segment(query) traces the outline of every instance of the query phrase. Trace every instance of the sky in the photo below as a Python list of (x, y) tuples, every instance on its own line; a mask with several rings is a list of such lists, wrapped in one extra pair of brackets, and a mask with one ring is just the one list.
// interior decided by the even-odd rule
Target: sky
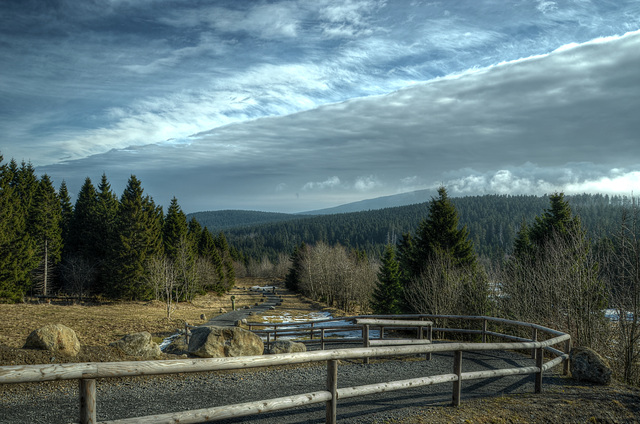
[(0, 153), (7, 160), (32, 162), (38, 175), (49, 174), (57, 187), (64, 180), (73, 196), (88, 176), (97, 185), (104, 173), (119, 196), (133, 174), (156, 203), (167, 206), (174, 195), (185, 212), (229, 209), (298, 212), (443, 185), (452, 196), (492, 194), (602, 193), (632, 195), (640, 190), (640, 2), (636, 0), (444, 0), (440, 1), (324, 0), (218, 1), (213, 0), (3, 0), (0, 5)]

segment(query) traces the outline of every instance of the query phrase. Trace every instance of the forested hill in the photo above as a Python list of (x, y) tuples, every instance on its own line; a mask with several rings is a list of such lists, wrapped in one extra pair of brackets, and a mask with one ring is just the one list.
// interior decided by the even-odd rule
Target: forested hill
[(213, 211), (199, 212), (188, 214), (187, 217), (190, 221), (193, 217), (204, 227), (206, 227), (214, 233), (231, 228), (236, 228), (240, 227), (294, 220), (304, 218), (308, 218), (308, 216), (301, 216), (292, 214), (254, 211), (240, 210), (222, 210), (220, 211)]
[[(256, 213), (256, 220), (262, 219), (267, 220), (272, 215), (283, 221), (248, 226), (242, 211), (228, 211), (229, 219), (235, 219), (242, 227), (234, 226), (232, 221), (225, 222), (218, 217), (220, 224), (211, 226), (203, 219), (207, 213), (193, 214), (199, 222), (213, 231), (224, 228), (229, 242), (247, 256), (259, 259), (264, 255), (274, 258), (280, 253), (288, 254), (301, 242), (312, 244), (322, 241), (332, 244), (336, 243), (366, 251), (370, 254), (379, 255), (385, 243), (397, 241), (404, 232), (414, 232), (419, 222), (428, 215), (428, 202), (419, 204), (368, 211), (302, 218), (297, 215)], [(451, 198), (460, 216), (461, 224), (466, 225), (477, 252), (481, 255), (496, 258), (511, 250), (515, 237), (524, 219), (530, 223), (549, 206), (549, 196), (528, 196), (486, 195), (469, 197)], [(566, 196), (575, 214), (579, 215), (585, 228), (594, 239), (613, 232), (620, 224), (621, 206), (629, 203), (630, 199), (622, 196), (584, 195)], [(230, 218), (237, 213), (236, 218)]]

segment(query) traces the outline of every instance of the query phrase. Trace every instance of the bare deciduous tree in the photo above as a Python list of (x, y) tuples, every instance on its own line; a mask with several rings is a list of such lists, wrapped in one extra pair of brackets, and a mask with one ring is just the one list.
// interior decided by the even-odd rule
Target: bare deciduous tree
[(530, 255), (523, 255), (511, 258), (502, 271), (499, 296), (501, 313), (508, 317), (548, 326), (571, 334), (575, 344), (597, 348), (601, 347), (605, 344), (607, 323), (603, 311), (606, 299), (605, 286), (599, 274), (598, 264), (590, 248), (590, 242), (581, 231), (575, 230), (561, 234), (556, 232), (550, 236), (542, 246)]
[(163, 255), (161, 256), (154, 256), (147, 261), (147, 273), (148, 283), (153, 289), (156, 300), (162, 300), (166, 303), (167, 320), (171, 320), (171, 315), (176, 308), (180, 295), (181, 290), (178, 284), (174, 267), (172, 261)]
[(615, 343), (611, 343), (612, 350), (611, 354), (621, 378), (627, 383), (636, 385), (640, 384), (640, 220), (640, 211), (634, 199), (632, 208), (623, 212), (620, 231), (614, 237), (611, 259), (608, 263), (607, 275), (611, 292), (610, 307), (614, 309), (617, 319), (611, 324), (614, 328)]
[(332, 247), (324, 243), (319, 243), (313, 247), (309, 247), (301, 262), (299, 277), (298, 288), (302, 293), (309, 297), (350, 312), (358, 310), (366, 312), (369, 308), (370, 298), (377, 282), (376, 269), (368, 260), (359, 259), (354, 255), (349, 253), (346, 248), (338, 245)]
[(69, 293), (76, 295), (81, 299), (91, 291), (91, 283), (95, 280), (99, 264), (80, 255), (68, 255), (61, 264), (61, 275), (64, 282), (64, 290)]

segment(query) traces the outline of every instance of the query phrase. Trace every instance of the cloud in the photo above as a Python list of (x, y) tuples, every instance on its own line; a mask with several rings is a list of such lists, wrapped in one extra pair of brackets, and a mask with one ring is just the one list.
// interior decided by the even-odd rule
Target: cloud
[[(56, 5), (0, 1), (0, 126), (3, 130), (0, 148), (5, 158), (28, 159), (58, 180), (79, 179), (104, 172), (118, 185), (136, 172), (150, 192), (165, 200), (180, 192), (184, 208), (259, 204), (287, 210), (306, 209), (458, 181), (461, 189), (506, 189), (510, 184), (519, 189), (544, 190), (549, 185), (591, 184), (604, 187), (633, 184), (632, 173), (638, 171), (638, 91), (640, 4), (634, 0), (611, 2), (520, 2), (506, 9), (501, 2), (486, 0), (467, 2), (404, 2), (402, 8), (391, 2), (367, 0), (341, 2), (300, 0), (259, 2), (172, 2), (115, 0), (108, 3), (58, 1)], [(623, 170), (625, 178), (611, 172), (613, 168)]]
[[(224, 125), (194, 137), (110, 152), (79, 161), (69, 161), (64, 165), (39, 168), (60, 180), (63, 175), (69, 184), (71, 168), (79, 180), (98, 169), (129, 174), (131, 169), (161, 198), (170, 199), (172, 193), (186, 193), (185, 186), (193, 186), (193, 200), (180, 200), (185, 210), (212, 209), (206, 201), (234, 208), (270, 204), (275, 210), (301, 211), (385, 195), (398, 191), (436, 187), (444, 183), (456, 194), (509, 193), (543, 194), (554, 191), (590, 191), (601, 187), (628, 193), (638, 182), (640, 146), (637, 142), (640, 126), (634, 114), (640, 106), (640, 41), (640, 31), (557, 50), (552, 53), (435, 79), (388, 94), (324, 105), (308, 111)], [(203, 187), (195, 181), (213, 182)]]
[(337, 176), (333, 176), (322, 182), (307, 182), (301, 189), (305, 191), (312, 190), (321, 190), (330, 189), (341, 186), (341, 181)]
[(370, 175), (363, 177), (357, 177), (354, 186), (355, 189), (360, 192), (367, 192), (372, 190), (382, 185), (374, 175)]

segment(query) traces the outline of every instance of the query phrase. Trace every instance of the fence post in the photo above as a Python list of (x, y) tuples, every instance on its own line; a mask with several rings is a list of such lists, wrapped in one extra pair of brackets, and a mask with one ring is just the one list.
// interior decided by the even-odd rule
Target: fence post
[(313, 340), (314, 332), (314, 324), (312, 321), (311, 326), (310, 335), (310, 339)]
[(542, 369), (544, 361), (544, 356), (542, 347), (541, 348), (536, 349), (536, 366), (540, 369), (535, 375), (535, 393), (542, 393), (542, 385), (543, 369)]
[(325, 343), (324, 341), (325, 337), (325, 329), (321, 329), (321, 350), (325, 350)]
[(96, 408), (96, 379), (80, 379), (80, 424), (92, 424), (97, 423)]
[(453, 373), (457, 375), (457, 380), (453, 382), (452, 406), (460, 406), (461, 389), (462, 359), (462, 351), (454, 351), (453, 369)]
[[(569, 374), (570, 366), (570, 361), (571, 360), (567, 359), (564, 361), (563, 370), (563, 375), (567, 375)], [(569, 355), (571, 351), (571, 339), (565, 341), (564, 350), (565, 353)]]
[(327, 360), (327, 391), (331, 392), (332, 399), (326, 402), (326, 424), (335, 424), (337, 420), (337, 368), (338, 364), (337, 360)]
[[(427, 327), (427, 341), (428, 339), (431, 343), (432, 342), (433, 336), (432, 324)], [(427, 352), (429, 353), (426, 353), (425, 358), (426, 360), (430, 360), (432, 359), (432, 355), (431, 352)]]
[(483, 319), (482, 328), (482, 343), (486, 343), (486, 339), (487, 325), (487, 319)]
[[(533, 328), (532, 333), (532, 340), (533, 342), (537, 342), (538, 337), (537, 328)], [(531, 358), (535, 360), (536, 358), (537, 353), (537, 349), (532, 349), (531, 352)]]
[(267, 332), (267, 338), (266, 336), (267, 342), (266, 350), (269, 351), (270, 349), (270, 334), (271, 333)]
[[(364, 347), (366, 348), (370, 347), (369, 332), (369, 326), (370, 325), (366, 324), (363, 327), (362, 331), (363, 343)], [(369, 357), (367, 357), (362, 359), (364, 364), (369, 364)]]
[(188, 322), (185, 322), (185, 342), (188, 346), (189, 342), (189, 334), (190, 334), (189, 330), (189, 326)]

